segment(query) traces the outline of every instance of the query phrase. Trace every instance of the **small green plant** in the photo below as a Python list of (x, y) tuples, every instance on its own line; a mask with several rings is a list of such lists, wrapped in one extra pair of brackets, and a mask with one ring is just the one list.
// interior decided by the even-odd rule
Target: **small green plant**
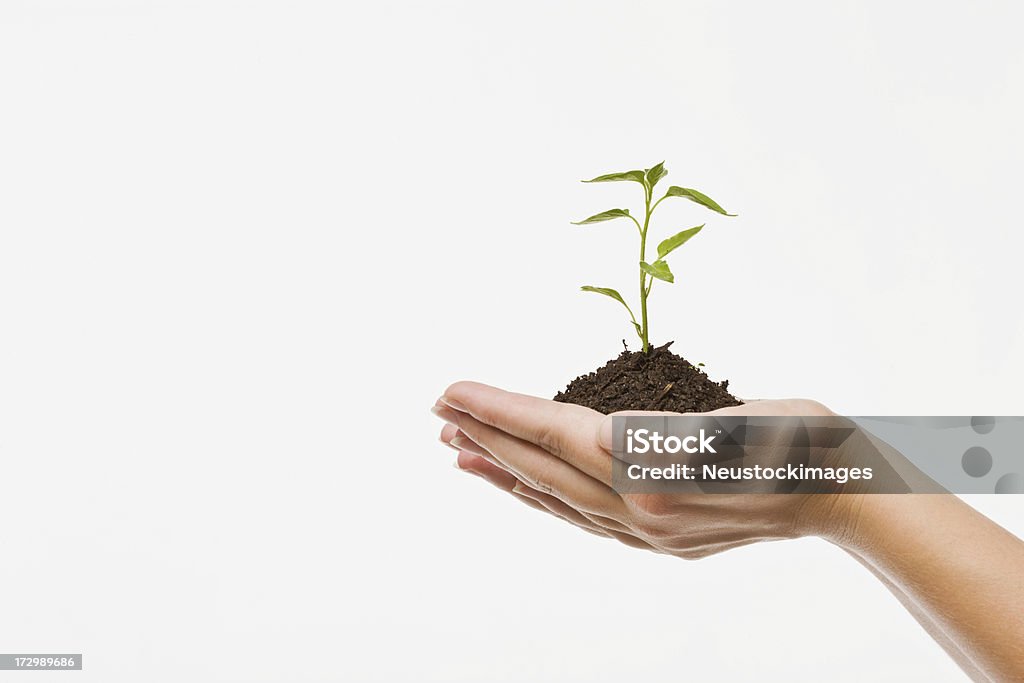
[(669, 197), (682, 197), (725, 216), (736, 216), (727, 212), (711, 198), (696, 190), (671, 185), (664, 196), (653, 202), (653, 194), (656, 184), (668, 174), (663, 161), (648, 169), (606, 174), (581, 182), (590, 183), (615, 182), (637, 182), (643, 186), (645, 203), (642, 223), (626, 209), (611, 209), (572, 224), (581, 225), (597, 223), (620, 218), (629, 218), (635, 225), (640, 235), (639, 262), (639, 292), (641, 321), (637, 322), (636, 316), (619, 292), (611, 288), (583, 286), (581, 290), (602, 294), (618, 301), (627, 309), (636, 332), (641, 340), (644, 354), (649, 350), (649, 323), (647, 302), (655, 279), (673, 283), (674, 277), (665, 259), (673, 251), (684, 244), (699, 232), (705, 224), (684, 230), (660, 242), (657, 247), (658, 259), (648, 262), (646, 252), (648, 231), (652, 215), (659, 204)]

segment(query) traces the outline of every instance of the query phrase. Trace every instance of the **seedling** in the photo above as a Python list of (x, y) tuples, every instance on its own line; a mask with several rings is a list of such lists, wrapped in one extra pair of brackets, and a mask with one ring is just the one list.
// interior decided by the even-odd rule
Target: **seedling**
[(684, 244), (701, 231), (705, 224), (684, 230), (660, 242), (657, 247), (658, 259), (648, 262), (646, 254), (647, 238), (652, 215), (660, 203), (670, 197), (682, 197), (725, 216), (736, 216), (727, 212), (711, 198), (696, 190), (677, 186), (670, 186), (664, 196), (652, 203), (654, 189), (658, 182), (668, 174), (662, 162), (651, 168), (603, 175), (581, 182), (590, 183), (615, 182), (627, 181), (640, 183), (644, 190), (644, 215), (642, 223), (626, 209), (611, 209), (572, 224), (583, 225), (602, 222), (620, 218), (628, 218), (636, 225), (640, 238), (639, 261), (639, 293), (641, 320), (638, 324), (632, 309), (616, 289), (583, 285), (582, 290), (602, 294), (618, 301), (627, 309), (636, 332), (641, 339), (643, 352), (647, 354), (649, 347), (649, 323), (647, 302), (655, 279), (674, 283), (674, 276), (665, 259), (673, 251)]

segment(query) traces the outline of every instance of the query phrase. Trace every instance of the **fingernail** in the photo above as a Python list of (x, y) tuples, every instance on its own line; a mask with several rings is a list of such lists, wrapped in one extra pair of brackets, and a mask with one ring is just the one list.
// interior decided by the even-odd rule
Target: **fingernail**
[(449, 408), (435, 405), (431, 408), (431, 412), (442, 420), (457, 426), (458, 422), (457, 413)]
[(466, 471), (459, 465), (458, 461), (458, 457), (456, 459), (452, 461), (452, 467), (460, 471)]
[(443, 395), (440, 399), (442, 402), (454, 409), (463, 412), (468, 412), (465, 406), (456, 400)]
[(458, 449), (462, 450), (466, 450), (466, 448), (469, 444), (469, 439), (461, 435), (459, 435), (452, 438), (450, 442), (449, 441), (450, 445)]

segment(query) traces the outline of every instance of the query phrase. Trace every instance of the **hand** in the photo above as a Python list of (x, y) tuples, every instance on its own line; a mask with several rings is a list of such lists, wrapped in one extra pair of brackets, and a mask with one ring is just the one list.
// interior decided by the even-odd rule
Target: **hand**
[[(792, 538), (807, 535), (842, 535), (851, 501), (857, 496), (650, 493), (621, 495), (612, 489), (611, 418), (588, 408), (511, 393), (477, 383), (459, 382), (448, 388), (433, 410), (448, 423), (441, 431), (441, 440), (458, 451), (457, 466), (482, 478), (536, 508), (549, 512), (591, 533), (613, 538), (632, 546), (691, 560), (757, 541)], [(834, 414), (819, 403), (803, 400), (757, 401), (712, 412), (716, 415), (830, 416)]]
[[(930, 494), (847, 493), (838, 495), (657, 493), (619, 495), (612, 487), (611, 418), (586, 408), (511, 393), (481, 384), (462, 382), (451, 385), (432, 410), (447, 422), (440, 439), (458, 451), (456, 464), (522, 500), (590, 532), (650, 551), (694, 559), (757, 541), (817, 535), (832, 541), (858, 560), (884, 584), (974, 681), (1024, 681), (1024, 601), (1016, 587), (1024, 567), (1024, 543), (951, 495), (929, 495), (942, 491), (895, 452), (859, 433), (846, 454), (881, 458), (911, 490)], [(716, 415), (744, 415), (832, 417), (831, 411), (812, 400), (755, 401), (710, 413)]]

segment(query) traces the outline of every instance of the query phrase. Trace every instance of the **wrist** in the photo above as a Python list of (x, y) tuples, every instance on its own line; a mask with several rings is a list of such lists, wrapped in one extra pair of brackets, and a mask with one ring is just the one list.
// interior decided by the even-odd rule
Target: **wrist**
[(798, 535), (818, 537), (845, 549), (852, 549), (863, 542), (862, 535), (866, 526), (864, 522), (873, 507), (872, 498), (885, 497), (880, 495), (852, 494), (808, 494), (799, 506), (796, 523)]

